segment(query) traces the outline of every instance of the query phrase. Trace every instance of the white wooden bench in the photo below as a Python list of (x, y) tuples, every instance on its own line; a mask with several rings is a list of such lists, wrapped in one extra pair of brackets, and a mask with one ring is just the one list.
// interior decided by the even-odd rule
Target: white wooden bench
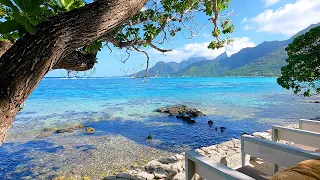
[(251, 155), (255, 157), (260, 158), (268, 162), (284, 167), (289, 167), (307, 159), (316, 159), (320, 158), (320, 153), (311, 152), (298, 148), (283, 144), (247, 135), (243, 135), (241, 138), (241, 145), (242, 167), (236, 170), (234, 170), (222, 164), (218, 163), (211, 159), (203, 156), (193, 151), (186, 153), (186, 179), (191, 180), (196, 173), (202, 178), (209, 180), (220, 180), (224, 179), (231, 180), (239, 179), (243, 180), (264, 179), (270, 178), (271, 177), (257, 170), (250, 166), (249, 161)]
[[(313, 151), (319, 148), (320, 148), (320, 133), (300, 129), (290, 128), (279, 126), (275, 126), (275, 124), (272, 128), (272, 141), (276, 142), (282, 140), (287, 141), (295, 144), (289, 144), (292, 146), (311, 151)], [(273, 171), (274, 173), (278, 171), (278, 167), (277, 165), (273, 165)]]
[(319, 132), (320, 134), (320, 120), (314, 120), (300, 119), (299, 122), (299, 129), (308, 130), (308, 131)]

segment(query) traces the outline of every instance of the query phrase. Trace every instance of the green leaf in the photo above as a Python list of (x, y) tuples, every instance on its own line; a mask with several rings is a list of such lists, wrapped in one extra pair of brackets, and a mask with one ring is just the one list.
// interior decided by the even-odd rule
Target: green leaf
[(25, 24), (27, 22), (27, 18), (23, 16), (19, 13), (16, 13), (16, 12), (12, 14), (12, 17), (17, 21), (22, 24)]
[(0, 4), (0, 19), (4, 17), (5, 15), (5, 10), (2, 4)]
[(32, 2), (29, 0), (22, 0), (22, 8), (24, 12), (28, 12), (32, 10), (33, 9)]
[(25, 24), (25, 28), (27, 32), (33, 35), (35, 34), (37, 29), (36, 28), (35, 26), (28, 22), (26, 23)]
[(60, 4), (66, 8), (64, 9), (68, 9), (68, 8), (73, 2), (73, 0), (59, 0)]
[(42, 5), (45, 1), (46, 0), (32, 0), (32, 3), (34, 7)]
[(5, 34), (9, 33), (18, 29), (20, 25), (20, 23), (14, 20), (10, 20), (10, 21), (1, 22), (0, 25), (0, 32), (1, 34)]

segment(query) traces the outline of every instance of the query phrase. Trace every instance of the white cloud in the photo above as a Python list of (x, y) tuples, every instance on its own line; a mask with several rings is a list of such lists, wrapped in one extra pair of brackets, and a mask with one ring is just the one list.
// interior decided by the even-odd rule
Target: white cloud
[(245, 17), (242, 21), (241, 24), (243, 24), (247, 22), (248, 20), (249, 19)]
[(260, 32), (266, 32), (274, 34), (283, 34), (287, 36), (291, 36), (301, 30), (307, 27), (311, 24), (314, 24), (320, 22), (320, 0), (297, 0), (297, 2), (290, 4), (286, 4), (285, 6), (275, 10), (270, 9), (266, 10), (257, 16), (248, 20), (247, 25), (244, 29), (250, 30), (246, 27), (251, 27)]
[(281, 0), (264, 0), (266, 8), (267, 7), (268, 7), (275, 4)]
[(174, 48), (172, 52), (165, 53), (164, 55), (157, 51), (153, 49), (149, 50), (149, 53), (154, 60), (160, 61), (171, 62), (169, 61), (181, 62), (181, 61), (189, 59), (191, 57), (204, 57), (208, 59), (213, 59), (215, 58), (226, 51), (229, 57), (230, 56), (238, 52), (242, 49), (248, 47), (253, 47), (257, 45), (251, 41), (250, 38), (246, 37), (241, 37), (243, 38), (235, 38), (235, 43), (234, 41), (232, 45), (228, 45), (222, 48), (214, 50), (208, 49), (209, 42), (199, 43), (195, 43), (185, 44), (183, 47), (175, 49)]

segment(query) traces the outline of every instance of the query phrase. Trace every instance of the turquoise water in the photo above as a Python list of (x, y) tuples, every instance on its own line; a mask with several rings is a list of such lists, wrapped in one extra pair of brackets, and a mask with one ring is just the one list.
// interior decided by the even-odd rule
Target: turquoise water
[[(284, 90), (276, 83), (276, 78), (166, 78), (148, 79), (146, 83), (139, 79), (112, 78), (82, 79), (47, 78), (43, 80), (26, 102), (25, 108), (19, 114), (10, 133), (20, 132), (25, 130), (32, 131), (40, 130), (44, 127), (55, 127), (60, 125), (82, 123), (88, 126), (92, 126), (98, 130), (97, 135), (101, 135), (110, 133), (123, 135), (139, 143), (150, 145), (145, 142), (145, 138), (149, 133), (162, 142), (154, 147), (171, 151), (180, 151), (171, 147), (186, 145), (196, 148), (220, 142), (233, 137), (238, 137), (241, 133), (269, 129), (271, 124), (280, 124), (294, 122), (300, 118), (312, 118), (317, 116), (320, 108), (317, 104), (307, 103), (305, 98), (293, 95), (291, 91)], [(200, 109), (209, 116), (198, 118), (196, 125), (188, 125), (177, 119), (155, 112), (158, 107), (168, 106), (178, 104), (183, 104)], [(219, 134), (207, 126), (207, 120), (213, 120), (216, 126), (225, 126), (228, 130), (223, 134)], [(191, 137), (192, 140), (183, 137)]]
[[(306, 102), (310, 99), (293, 95), (291, 91), (284, 90), (277, 84), (275, 78), (163, 78), (149, 79), (144, 84), (142, 79), (110, 78), (67, 79), (59, 78), (47, 78), (42, 80), (40, 84), (28, 99), (23, 110), (19, 113), (12, 127), (9, 131), (7, 139), (0, 149), (0, 166), (0, 170), (12, 170), (23, 161), (27, 163), (30, 157), (26, 154), (29, 150), (45, 154), (63, 151), (64, 136), (40, 139), (36, 137), (44, 127), (54, 127), (71, 126), (77, 124), (94, 127), (96, 131), (91, 137), (101, 137), (115, 135), (120, 135), (130, 139), (136, 143), (171, 152), (181, 152), (192, 149), (219, 143), (233, 138), (237, 138), (244, 132), (250, 133), (270, 129), (272, 124), (285, 124), (296, 122), (300, 118), (313, 118), (319, 116), (320, 105)], [(179, 119), (155, 112), (158, 107), (168, 106), (182, 104), (198, 108), (204, 112), (207, 116), (196, 119), (197, 124), (189, 125)], [(224, 133), (217, 131), (207, 125), (208, 120), (214, 121), (214, 125), (227, 127)], [(74, 133), (69, 137), (73, 141), (88, 137), (83, 133)], [(146, 138), (149, 134), (153, 134), (153, 141), (147, 141)]]

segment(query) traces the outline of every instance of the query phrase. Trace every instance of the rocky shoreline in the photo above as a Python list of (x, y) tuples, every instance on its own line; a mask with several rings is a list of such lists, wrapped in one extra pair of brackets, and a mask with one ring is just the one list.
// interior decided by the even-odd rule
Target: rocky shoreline
[[(134, 168), (123, 173), (118, 174), (114, 176), (105, 177), (104, 180), (119, 180), (117, 179), (126, 180), (130, 179), (135, 180), (141, 180), (164, 179), (181, 180), (185, 180), (185, 158), (184, 153), (180, 153), (169, 157), (153, 160), (149, 162), (145, 165), (140, 167)], [(214, 145), (194, 150), (202, 155), (210, 158), (229, 167), (234, 168), (241, 166), (241, 146), (240, 139), (231, 139), (231, 140)], [(251, 135), (260, 138), (271, 140), (271, 130), (268, 130), (264, 132), (256, 132)], [(297, 128), (299, 126), (296, 124), (291, 124), (286, 126), (287, 127)]]

